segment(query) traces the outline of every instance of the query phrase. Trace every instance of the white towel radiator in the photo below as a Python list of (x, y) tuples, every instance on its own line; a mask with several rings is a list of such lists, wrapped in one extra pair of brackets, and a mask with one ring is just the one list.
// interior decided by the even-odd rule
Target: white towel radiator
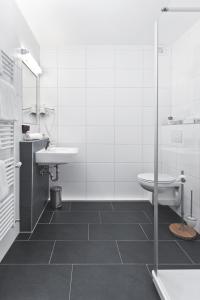
[(8, 182), (9, 188), (9, 193), (5, 199), (0, 202), (0, 242), (8, 232), (15, 224), (15, 130), (14, 121), (0, 121), (0, 160), (4, 160), (6, 167), (6, 174)]

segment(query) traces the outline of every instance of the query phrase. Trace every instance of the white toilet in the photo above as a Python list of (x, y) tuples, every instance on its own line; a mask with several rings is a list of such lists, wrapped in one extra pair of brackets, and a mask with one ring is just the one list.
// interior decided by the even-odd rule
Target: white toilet
[[(158, 201), (160, 205), (178, 206), (180, 203), (180, 181), (173, 177), (167, 174), (162, 174), (161, 172), (158, 176)], [(153, 203), (154, 182), (154, 173), (141, 173), (143, 174), (138, 174), (137, 179), (142, 188), (152, 193), (152, 201)]]

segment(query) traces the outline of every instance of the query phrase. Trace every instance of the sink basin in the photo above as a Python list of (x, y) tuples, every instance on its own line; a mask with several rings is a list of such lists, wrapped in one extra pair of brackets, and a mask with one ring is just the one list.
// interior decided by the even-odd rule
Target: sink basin
[(79, 151), (78, 148), (74, 147), (51, 147), (47, 149), (48, 150), (43, 149), (36, 152), (36, 163), (42, 165), (54, 165), (65, 164), (69, 163), (74, 156), (78, 154)]

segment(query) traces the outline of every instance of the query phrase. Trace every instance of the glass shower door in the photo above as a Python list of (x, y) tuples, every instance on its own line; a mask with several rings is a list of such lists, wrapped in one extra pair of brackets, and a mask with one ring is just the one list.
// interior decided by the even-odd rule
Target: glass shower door
[(200, 244), (198, 240), (194, 240), (195, 232), (200, 232), (200, 206), (199, 202), (200, 196), (200, 14), (200, 8), (186, 8), (184, 9), (176, 9), (164, 10), (155, 25), (155, 83), (156, 105), (154, 180), (154, 255), (153, 278), (156, 287), (162, 299), (179, 300), (190, 299), (192, 294), (192, 300), (199, 300), (200, 290), (199, 286), (200, 270), (198, 263), (200, 261)]

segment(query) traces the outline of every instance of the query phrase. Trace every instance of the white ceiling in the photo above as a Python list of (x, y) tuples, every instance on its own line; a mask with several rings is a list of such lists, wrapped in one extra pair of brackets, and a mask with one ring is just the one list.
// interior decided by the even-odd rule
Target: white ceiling
[(154, 21), (160, 13), (160, 8), (168, 3), (168, 0), (16, 0), (18, 5), (34, 34), (41, 46), (50, 47), (60, 46), (68, 44), (153, 44), (153, 39)]

